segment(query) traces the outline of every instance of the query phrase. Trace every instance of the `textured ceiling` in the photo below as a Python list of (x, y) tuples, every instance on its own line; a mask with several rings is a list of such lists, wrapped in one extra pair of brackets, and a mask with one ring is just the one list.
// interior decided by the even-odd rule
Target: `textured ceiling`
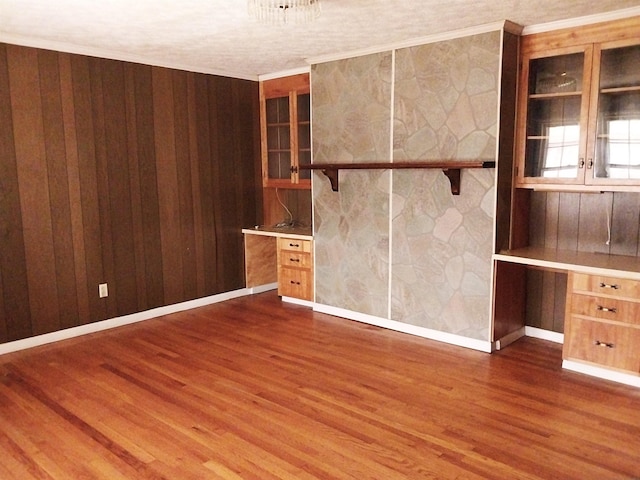
[(640, 14), (640, 0), (327, 0), (323, 0), (321, 17), (306, 26), (266, 26), (256, 24), (248, 17), (245, 0), (0, 0), (0, 41), (184, 69), (252, 79), (259, 75), (280, 73), (307, 67), (307, 58), (318, 58), (401, 43), (431, 35), (507, 20), (526, 27), (574, 18), (630, 9), (627, 13)]

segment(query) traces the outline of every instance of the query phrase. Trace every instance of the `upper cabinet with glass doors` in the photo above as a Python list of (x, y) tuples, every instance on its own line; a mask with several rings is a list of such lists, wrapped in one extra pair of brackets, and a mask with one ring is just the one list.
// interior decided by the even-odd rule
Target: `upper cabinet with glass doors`
[(260, 85), (262, 164), (263, 187), (294, 188), (310, 188), (310, 170), (301, 170), (298, 166), (311, 163), (311, 127), (309, 74), (302, 74), (263, 81)]
[[(640, 184), (640, 38), (630, 39), (624, 34), (625, 39), (578, 45), (561, 46), (560, 42), (539, 42), (547, 49), (527, 48), (525, 44), (520, 80), (517, 127), (517, 170), (516, 186), (523, 188), (558, 188), (572, 190), (635, 190)], [(553, 43), (554, 49), (547, 48)]]

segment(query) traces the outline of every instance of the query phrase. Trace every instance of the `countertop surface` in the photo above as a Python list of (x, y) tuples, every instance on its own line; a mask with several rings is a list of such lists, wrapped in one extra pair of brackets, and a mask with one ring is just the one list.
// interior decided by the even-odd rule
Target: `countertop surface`
[(252, 228), (246, 228), (242, 230), (242, 234), (248, 234), (279, 237), (284, 236), (291, 238), (305, 239), (312, 240), (312, 227), (292, 226), (285, 226), (281, 227), (275, 226), (256, 226)]

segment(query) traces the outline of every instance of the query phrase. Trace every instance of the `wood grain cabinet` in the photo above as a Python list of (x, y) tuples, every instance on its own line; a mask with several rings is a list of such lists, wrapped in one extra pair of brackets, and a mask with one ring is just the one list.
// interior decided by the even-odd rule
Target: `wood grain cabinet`
[(618, 190), (640, 185), (640, 68), (640, 46), (637, 38), (629, 38), (576, 45), (561, 38), (551, 44), (544, 37), (542, 41), (524, 39), (518, 110), (517, 145), (517, 186), (524, 188), (548, 188), (555, 185), (583, 190), (611, 189)]
[(570, 272), (566, 305), (565, 339), (563, 357), (567, 360), (584, 361), (604, 367), (620, 370), (627, 373), (640, 374), (640, 281)]
[(298, 188), (311, 189), (310, 170), (300, 170), (298, 166), (311, 163), (311, 119), (309, 74), (302, 74), (268, 80), (260, 82), (261, 133), (263, 187)]
[(277, 254), (278, 294), (281, 296), (291, 297), (311, 301), (313, 300), (313, 270), (312, 247), (312, 240), (304, 240), (293, 238), (283, 237), (279, 237), (277, 241)]

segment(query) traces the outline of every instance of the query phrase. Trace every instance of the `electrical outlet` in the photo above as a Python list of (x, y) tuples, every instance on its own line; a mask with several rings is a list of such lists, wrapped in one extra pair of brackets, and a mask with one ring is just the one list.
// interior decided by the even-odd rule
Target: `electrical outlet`
[(99, 284), (99, 297), (101, 298), (108, 297), (108, 287), (107, 283), (101, 283), (103, 284)]

